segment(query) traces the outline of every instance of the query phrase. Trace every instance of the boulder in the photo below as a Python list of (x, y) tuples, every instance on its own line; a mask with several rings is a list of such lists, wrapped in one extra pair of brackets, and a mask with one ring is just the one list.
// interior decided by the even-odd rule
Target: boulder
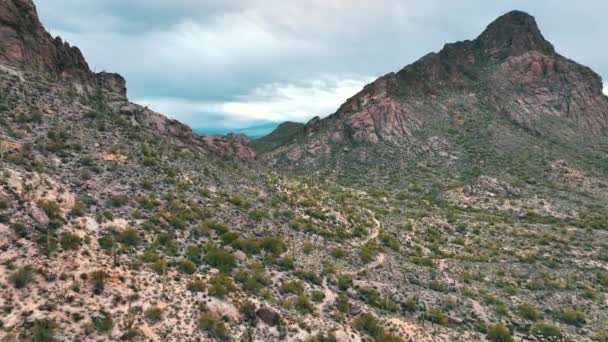
[(275, 326), (280, 324), (281, 318), (280, 314), (273, 310), (267, 307), (262, 307), (256, 311), (256, 315), (265, 323), (270, 326)]

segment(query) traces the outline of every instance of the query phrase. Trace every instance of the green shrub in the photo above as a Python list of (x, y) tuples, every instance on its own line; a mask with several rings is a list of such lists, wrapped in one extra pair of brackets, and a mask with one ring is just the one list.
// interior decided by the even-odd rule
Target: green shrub
[(126, 205), (129, 201), (129, 197), (126, 195), (123, 194), (119, 195), (113, 195), (108, 199), (107, 204), (108, 206), (117, 208)]
[(584, 324), (585, 322), (585, 317), (584, 313), (581, 312), (570, 308), (571, 309), (566, 309), (561, 313), (560, 318), (562, 321), (566, 323), (571, 325), (580, 326)]
[(195, 280), (187, 284), (187, 289), (192, 292), (204, 292), (206, 289), (206, 285), (203, 281), (197, 280)]
[(608, 287), (608, 272), (606, 271), (598, 271), (596, 275), (598, 280), (598, 283), (603, 286), (606, 287)]
[(231, 278), (221, 273), (210, 279), (209, 283), (210, 287), (208, 291), (210, 295), (215, 297), (222, 298), (232, 292), (236, 290), (236, 287), (234, 283)]
[(38, 342), (54, 342), (58, 340), (55, 337), (55, 329), (57, 328), (57, 324), (51, 320), (39, 320), (35, 320), (31, 329), (31, 341)]
[(424, 313), (424, 318), (429, 321), (433, 322), (433, 323), (442, 325), (446, 325), (450, 322), (448, 318), (444, 313), (439, 310), (435, 309), (430, 309), (430, 310)]
[(462, 272), (460, 277), (462, 281), (468, 284), (472, 282), (473, 281), (483, 281), (484, 278), (483, 277), (479, 272), (468, 272), (464, 271), (466, 272)]
[(599, 342), (608, 342), (608, 332), (599, 332), (596, 337), (596, 340)]
[(365, 313), (358, 316), (355, 320), (353, 324), (356, 329), (365, 333), (366, 333), (375, 338), (384, 334), (384, 330), (378, 321), (372, 314)]
[(19, 222), (16, 222), (11, 225), (11, 228), (19, 238), (26, 238), (28, 234), (27, 233), (27, 229), (25, 225), (23, 223)]
[(438, 280), (434, 280), (429, 283), (429, 288), (435, 291), (440, 292), (447, 292), (448, 290), (446, 284)]
[(280, 237), (265, 237), (261, 239), (260, 244), (261, 248), (270, 253), (272, 253), (276, 255), (282, 254), (286, 250), (287, 246), (284, 240)]
[(315, 335), (310, 337), (305, 340), (307, 342), (338, 342), (336, 335), (333, 331), (331, 331), (326, 333), (324, 332), (320, 332)]
[(487, 337), (489, 341), (496, 342), (513, 342), (514, 340), (509, 329), (502, 322), (497, 324), (493, 325), (488, 328)]
[(201, 264), (203, 260), (202, 259), (203, 248), (200, 248), (202, 247), (198, 245), (196, 246), (189, 246), (186, 251), (185, 256), (191, 261), (197, 265)]
[(150, 268), (160, 275), (164, 274), (167, 270), (168, 265), (166, 260), (162, 259), (159, 258), (159, 259), (153, 262), (150, 266)]
[(93, 325), (97, 331), (104, 332), (108, 332), (112, 330), (113, 326), (113, 321), (110, 314), (104, 311), (102, 311), (97, 315), (96, 315), (91, 318)]
[(11, 281), (16, 288), (24, 288), (31, 281), (32, 277), (32, 270), (30, 266), (26, 266), (21, 268), (11, 275), (10, 278)]
[(249, 216), (252, 220), (259, 221), (265, 218), (269, 218), (270, 216), (267, 210), (260, 208), (252, 210), (249, 214)]
[(241, 207), (246, 205), (246, 202), (240, 196), (236, 195), (234, 196), (232, 196), (228, 197), (227, 201), (232, 204), (238, 207)]
[(346, 251), (343, 248), (337, 247), (331, 250), (331, 256), (337, 259), (339, 259), (345, 256), (346, 255)]
[(139, 257), (141, 261), (145, 262), (146, 263), (153, 263), (158, 261), (162, 259), (161, 258), (157, 253), (150, 251), (146, 251)]
[(230, 273), (236, 266), (236, 260), (234, 256), (230, 253), (220, 249), (213, 245), (209, 245), (205, 248), (207, 249), (204, 261), (211, 266), (216, 268), (225, 273)]
[(321, 285), (322, 281), (318, 274), (314, 271), (310, 270), (311, 271), (301, 271), (296, 274), (297, 276), (306, 281), (313, 284), (317, 285)]
[(153, 324), (160, 322), (162, 319), (162, 315), (163, 311), (160, 307), (156, 306), (152, 306), (145, 310), (144, 315), (147, 321)]
[(381, 308), (388, 311), (395, 311), (398, 309), (398, 305), (388, 296), (381, 297), (380, 293), (374, 289), (370, 288), (363, 288), (359, 290), (359, 293), (362, 298), (368, 305), (376, 307)]
[(294, 280), (292, 281), (284, 281), (281, 285), (280, 292), (286, 294), (297, 294), (299, 295), (304, 293), (304, 284), (302, 281)]
[(198, 328), (208, 333), (207, 334), (211, 337), (222, 341), (226, 341), (230, 339), (229, 333), (224, 323), (221, 318), (214, 315), (211, 313), (208, 312), (201, 314), (198, 320)]
[(530, 330), (531, 333), (542, 340), (551, 341), (560, 341), (562, 334), (559, 328), (551, 324), (543, 322), (541, 322), (533, 325)]
[[(48, 230), (46, 233), (39, 236), (36, 240), (38, 247), (43, 254), (49, 256), (57, 249), (57, 240)], [(51, 228), (46, 228), (49, 229)]]
[(536, 321), (542, 318), (542, 314), (532, 305), (527, 303), (526, 303), (519, 305), (517, 308), (518, 312), (521, 316), (531, 320)]
[(412, 262), (417, 265), (419, 265), (433, 268), (435, 265), (433, 259), (432, 259), (428, 257), (414, 257), (413, 259), (412, 257)]
[(111, 250), (114, 248), (115, 244), (115, 240), (114, 236), (111, 232), (107, 232), (98, 238), (98, 242), (101, 248), (105, 250)]
[(85, 203), (82, 201), (77, 201), (71, 210), (69, 215), (74, 218), (77, 217), (81, 217), (85, 215), (87, 208), (86, 203)]
[(202, 225), (202, 229), (207, 231), (212, 230), (216, 232), (219, 235), (223, 234), (228, 231), (228, 227), (224, 224), (220, 222), (212, 220), (206, 220)]
[(247, 269), (241, 269), (236, 273), (235, 278), (236, 281), (241, 284), (242, 288), (246, 291), (250, 293), (257, 294), (261, 290), (267, 286), (271, 285), (271, 280), (267, 277), (265, 273), (264, 266), (260, 263), (254, 263)]
[(376, 244), (372, 242), (369, 242), (363, 246), (360, 252), (360, 256), (363, 263), (369, 263), (375, 259), (379, 252), (378, 246), (376, 246)]
[(358, 316), (354, 321), (353, 325), (356, 329), (369, 335), (373, 338), (375, 342), (402, 342), (403, 340), (398, 337), (385, 332), (383, 327), (381, 326), (379, 322), (372, 314), (365, 313)]
[(311, 302), (309, 297), (303, 294), (300, 294), (295, 298), (294, 303), (294, 308), (303, 314), (310, 314), (314, 312), (314, 307)]
[(336, 307), (340, 312), (345, 314), (349, 312), (350, 311), (349, 300), (347, 295), (343, 293), (340, 293), (336, 298)]
[(192, 229), (191, 234), (192, 238), (197, 239), (204, 237), (209, 235), (210, 230), (209, 226), (203, 223), (196, 226)]
[(60, 243), (63, 249), (66, 250), (74, 250), (79, 248), (82, 242), (82, 239), (78, 236), (74, 234), (70, 233), (62, 233), (60, 239)]
[(128, 246), (135, 246), (139, 244), (140, 240), (140, 235), (139, 237), (138, 231), (132, 228), (128, 228), (119, 233), (118, 240), (118, 241)]
[(393, 236), (386, 233), (382, 233), (380, 236), (380, 240), (384, 246), (385, 246), (395, 251), (399, 250), (400, 245), (397, 239), (393, 237)]
[(324, 221), (325, 220), (327, 219), (327, 215), (322, 211), (317, 209), (306, 209), (305, 212), (307, 215), (313, 218)]
[(157, 247), (158, 246), (162, 247), (166, 249), (170, 249), (174, 248), (175, 234), (170, 233), (166, 232), (163, 232), (156, 235), (154, 243)]
[(340, 275), (337, 277), (338, 283), (338, 287), (341, 291), (345, 291), (352, 286), (352, 277), (348, 275)]
[(195, 273), (197, 268), (195, 264), (191, 261), (187, 259), (183, 259), (178, 261), (177, 265), (177, 269), (181, 272), (187, 274), (193, 274)]
[(240, 237), (240, 234), (238, 232), (232, 231), (228, 231), (221, 235), (221, 239), (224, 244), (230, 244), (235, 241)]
[(95, 271), (91, 273), (91, 278), (93, 282), (93, 293), (98, 295), (102, 293), (103, 293), (105, 286), (105, 281), (107, 277), (107, 274), (103, 271)]
[(313, 290), (311, 296), (312, 300), (316, 303), (321, 303), (325, 298), (325, 294), (321, 291), (317, 290)]
[(294, 260), (292, 256), (284, 256), (284, 257), (280, 259), (278, 263), (281, 268), (285, 270), (292, 270), (294, 267)]
[(304, 254), (309, 255), (315, 248), (314, 244), (310, 243), (311, 242), (306, 242), (303, 247), (302, 250)]
[(60, 219), (61, 217), (61, 208), (59, 204), (54, 201), (48, 200), (42, 200), (38, 202), (38, 206), (45, 212), (49, 219), (53, 220), (56, 219)]

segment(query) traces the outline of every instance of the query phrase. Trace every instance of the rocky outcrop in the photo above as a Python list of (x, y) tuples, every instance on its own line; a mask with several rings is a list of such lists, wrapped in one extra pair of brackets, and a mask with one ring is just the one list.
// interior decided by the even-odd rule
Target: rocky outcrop
[(498, 67), (489, 80), (491, 85), (489, 103), (500, 113), (506, 114), (514, 121), (524, 127), (542, 135), (549, 135), (557, 132), (547, 131), (556, 128), (555, 124), (547, 128), (545, 121), (549, 120), (562, 119), (567, 126), (563, 128), (573, 132), (580, 130), (594, 135), (599, 134), (608, 128), (608, 98), (603, 94), (601, 78), (589, 68), (577, 64), (558, 55), (547, 55), (537, 51), (530, 51), (523, 54), (509, 57)]
[(126, 87), (124, 78), (117, 74), (103, 72), (97, 74), (92, 72), (82, 53), (78, 47), (72, 46), (58, 37), (52, 37), (45, 29), (39, 19), (34, 3), (30, 0), (1, 0), (0, 5), (0, 65), (4, 65), (38, 74), (46, 75), (72, 84), (81, 95), (96, 95), (100, 86), (113, 100), (126, 99)]
[(31, 0), (2, 0), (0, 4), (0, 60), (6, 63), (51, 74), (55, 76), (73, 78), (89, 83), (93, 81), (93, 75), (89, 69), (88, 65), (79, 49), (71, 46), (60, 38), (53, 38), (44, 28), (39, 20), (35, 6)]
[(262, 307), (256, 311), (256, 315), (265, 323), (270, 326), (275, 326), (279, 324), (281, 320), (281, 318), (280, 314), (273, 310), (267, 307)]
[(202, 139), (207, 149), (216, 154), (222, 156), (235, 156), (242, 160), (248, 160), (250, 161), (255, 159), (256, 155), (250, 147), (250, 140), (245, 136), (232, 133), (225, 136), (203, 136)]
[(320, 129), (321, 122), (321, 118), (317, 116), (309, 120), (309, 121), (305, 126), (304, 130), (306, 135), (310, 135), (316, 132)]
[(127, 94), (126, 81), (120, 74), (114, 73), (101, 72), (97, 75), (101, 81), (101, 84), (108, 93), (114, 95), (116, 99), (121, 100), (127, 100)]

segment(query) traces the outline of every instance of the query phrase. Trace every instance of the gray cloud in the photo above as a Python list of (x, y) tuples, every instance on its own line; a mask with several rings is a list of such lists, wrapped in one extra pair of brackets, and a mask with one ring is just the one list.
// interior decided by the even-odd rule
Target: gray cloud
[(62, 36), (82, 49), (93, 69), (119, 72), (127, 78), (130, 97), (197, 127), (238, 126), (276, 120), (304, 120), (315, 115), (327, 115), (371, 79), (409, 64), (430, 51), (437, 51), (447, 42), (474, 38), (497, 16), (513, 9), (525, 10), (536, 16), (542, 31), (561, 53), (591, 67), (603, 75), (608, 75), (608, 48), (602, 44), (606, 30), (603, 17), (608, 9), (608, 3), (600, 0), (577, 2), (559, 0), (548, 2), (518, 0), (499, 2), (475, 0), (454, 1), (438, 0), (302, 0), (296, 1), (262, 0), (37, 0), (43, 22), (53, 34)]

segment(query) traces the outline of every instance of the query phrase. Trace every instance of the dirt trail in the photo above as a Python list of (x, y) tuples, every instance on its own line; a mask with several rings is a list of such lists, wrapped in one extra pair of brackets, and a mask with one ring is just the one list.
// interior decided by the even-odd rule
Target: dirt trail
[[(360, 268), (352, 271), (343, 271), (339, 272), (340, 274), (354, 276), (364, 272), (368, 270), (376, 268), (381, 266), (384, 262), (386, 257), (384, 253), (380, 253), (371, 263), (367, 264)], [(337, 296), (335, 292), (328, 287), (327, 282), (327, 277), (324, 277), (322, 282), (323, 290), (325, 297), (323, 301), (318, 304), (317, 308), (322, 311), (327, 305), (334, 302)], [(374, 228), (373, 226), (372, 231), (367, 238), (357, 243), (353, 244), (355, 246), (362, 246), (375, 239), (379, 236), (381, 225), (380, 221), (376, 219), (373, 213), (369, 210), (367, 210), (370, 214), (374, 223)]]
[(324, 277), (322, 284), (324, 290), (323, 290), (325, 297), (323, 301), (318, 305), (318, 309), (321, 311), (328, 305), (334, 302), (337, 296), (335, 292), (328, 287), (327, 282), (327, 277)]
[[(384, 253), (380, 253), (371, 263), (367, 264), (356, 270), (350, 271), (342, 271), (341, 274), (346, 275), (354, 276), (364, 272), (368, 270), (376, 268), (380, 266), (384, 263), (386, 257)], [(374, 226), (370, 234), (366, 239), (359, 242), (356, 246), (363, 246), (369, 242), (375, 239), (379, 236), (380, 230), (382, 226), (380, 221), (376, 219), (376, 218), (371, 210), (366, 211), (371, 215)]]
[(372, 231), (371, 232), (366, 239), (353, 243), (354, 246), (362, 246), (375, 239), (379, 236), (381, 225), (380, 221), (377, 220), (371, 210), (367, 209), (366, 211), (370, 214), (374, 223), (374, 227), (372, 227)]

